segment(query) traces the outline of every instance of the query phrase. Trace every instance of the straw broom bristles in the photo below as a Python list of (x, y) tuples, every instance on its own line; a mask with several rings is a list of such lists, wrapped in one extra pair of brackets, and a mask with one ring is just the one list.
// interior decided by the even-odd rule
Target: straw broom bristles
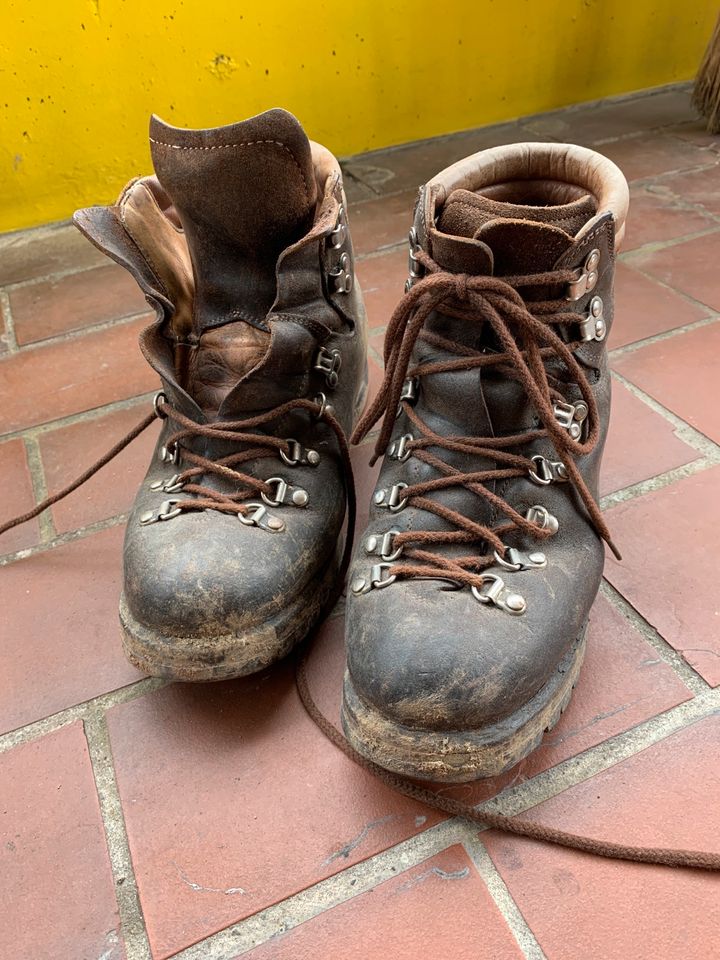
[(698, 111), (706, 120), (706, 126), (709, 133), (720, 133), (720, 17), (719, 17), (698, 72), (695, 83), (692, 96), (692, 102)]

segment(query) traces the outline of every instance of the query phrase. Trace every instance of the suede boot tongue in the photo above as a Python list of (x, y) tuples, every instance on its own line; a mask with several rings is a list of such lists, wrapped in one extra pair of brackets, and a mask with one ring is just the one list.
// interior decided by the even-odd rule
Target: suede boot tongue
[(198, 336), (208, 328), (243, 319), (261, 327), (275, 297), (275, 268), (280, 252), (307, 233), (313, 221), (317, 193), (309, 141), (297, 120), (284, 110), (273, 110), (240, 123), (206, 130), (184, 130), (168, 126), (153, 116), (150, 131), (152, 160), (159, 180), (172, 200), (188, 241), (195, 282), (194, 331)]
[(439, 230), (457, 237), (471, 238), (487, 246), (492, 253), (494, 264), (493, 273), (497, 276), (538, 273), (551, 270), (562, 255), (574, 243), (574, 236), (595, 213), (594, 203), (589, 195), (563, 205), (543, 206), (520, 205), (491, 199), (465, 190), (455, 190), (450, 195), (442, 209), (438, 224)]

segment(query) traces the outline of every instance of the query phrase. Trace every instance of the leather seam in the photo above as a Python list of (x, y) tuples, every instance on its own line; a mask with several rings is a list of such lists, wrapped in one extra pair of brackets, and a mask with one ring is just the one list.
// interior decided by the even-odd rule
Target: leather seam
[(291, 149), (285, 144), (280, 141), (268, 139), (264, 140), (229, 143), (204, 146), (202, 145), (178, 145), (156, 140), (150, 137), (150, 142), (154, 144), (177, 150), (197, 150), (208, 151), (220, 149), (240, 147), (247, 147), (261, 145), (275, 145), (280, 147), (288, 153), (298, 170), (303, 182), (306, 195), (309, 201), (311, 196), (306, 177), (297, 159)]

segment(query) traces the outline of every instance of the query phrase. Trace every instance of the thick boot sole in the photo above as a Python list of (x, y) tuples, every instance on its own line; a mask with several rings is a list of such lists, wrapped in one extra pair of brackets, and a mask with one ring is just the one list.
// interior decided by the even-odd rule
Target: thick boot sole
[(466, 731), (430, 731), (407, 726), (386, 717), (357, 694), (347, 670), (345, 674), (341, 715), (343, 729), (351, 745), (362, 755), (385, 769), (411, 778), (439, 782), (466, 782), (497, 776), (513, 767), (539, 745), (545, 731), (552, 729), (569, 702), (582, 665), (585, 651), (585, 628), (546, 685), (526, 704), (511, 715), (494, 725)]
[(124, 653), (131, 664), (147, 675), (176, 681), (195, 682), (217, 681), (245, 676), (262, 670), (284, 657), (307, 636), (322, 616), (336, 584), (339, 570), (340, 556), (339, 550), (321, 575), (309, 581), (304, 593), (279, 611), (276, 616), (241, 634), (225, 634), (210, 636), (167, 636), (147, 627), (135, 619), (130, 612), (123, 593), (120, 600), (120, 621)]

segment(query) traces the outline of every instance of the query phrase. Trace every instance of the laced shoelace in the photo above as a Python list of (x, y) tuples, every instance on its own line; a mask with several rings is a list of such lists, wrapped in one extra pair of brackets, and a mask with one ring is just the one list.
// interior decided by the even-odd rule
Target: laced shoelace
[[(300, 398), (289, 401), (265, 413), (241, 420), (200, 424), (175, 409), (161, 392), (155, 396), (152, 413), (146, 417), (109, 451), (67, 486), (38, 504), (31, 510), (1, 525), (0, 534), (33, 518), (77, 489), (117, 455), (158, 418), (170, 420), (179, 428), (167, 438), (166, 449), (178, 451), (183, 461), (191, 465), (174, 476), (160, 489), (182, 491), (184, 497), (171, 500), (174, 517), (183, 512), (210, 510), (247, 517), (252, 495), (270, 496), (275, 492), (271, 484), (237, 468), (244, 463), (261, 458), (291, 453), (289, 441), (270, 434), (253, 431), (293, 411), (305, 410), (329, 426), (337, 438), (347, 489), (349, 530), (354, 530), (356, 511), (355, 488), (348, 442), (342, 427), (323, 398), (318, 401)], [(212, 458), (192, 452), (184, 442), (195, 436), (217, 441), (230, 441), (244, 448), (224, 457)], [(236, 485), (236, 493), (227, 493), (216, 490), (206, 484), (195, 482), (195, 478), (209, 474), (220, 477)], [(352, 535), (347, 540), (341, 568), (344, 578), (352, 547)]]
[[(455, 529), (430, 531), (414, 530), (396, 533), (392, 540), (393, 552), (400, 550), (404, 559), (388, 568), (388, 578), (439, 578), (481, 588), (484, 570), (496, 563), (494, 552), (504, 557), (507, 549), (502, 538), (516, 530), (542, 541), (553, 533), (525, 517), (489, 487), (495, 482), (534, 474), (535, 460), (515, 450), (539, 438), (550, 438), (564, 466), (567, 478), (579, 495), (597, 533), (620, 559), (599, 507), (575, 463), (576, 458), (591, 453), (600, 437), (598, 408), (588, 378), (572, 352), (581, 344), (565, 341), (556, 330), (584, 321), (583, 315), (568, 311), (565, 299), (525, 301), (518, 291), (532, 287), (555, 287), (576, 280), (575, 270), (556, 270), (540, 274), (499, 278), (446, 273), (423, 250), (414, 254), (427, 273), (410, 287), (391, 317), (385, 339), (385, 379), (376, 398), (357, 426), (352, 439), (358, 443), (383, 416), (372, 463), (385, 453), (391, 438), (398, 409), (402, 409), (418, 435), (408, 441), (405, 450), (437, 471), (440, 477), (407, 485), (401, 492), (406, 503), (439, 516)], [(434, 374), (475, 369), (489, 370), (519, 383), (534, 406), (542, 426), (506, 437), (441, 436), (425, 424), (402, 394), (405, 381)], [(584, 439), (574, 439), (557, 420), (553, 404), (566, 398), (550, 381), (546, 366), (547, 360), (560, 360), (579, 390), (587, 409), (587, 433)], [(435, 310), (455, 318), (491, 327), (501, 352), (482, 352), (422, 328)], [(476, 522), (426, 495), (462, 486), (486, 501), (504, 520), (496, 527)], [(464, 453), (495, 462), (493, 467), (472, 471), (458, 470), (433, 452), (433, 448)], [(412, 352), (418, 338), (453, 355), (453, 359), (410, 366)], [(444, 556), (431, 548), (443, 544), (485, 544), (491, 551), (461, 557)]]
[[(437, 794), (411, 781), (387, 771), (357, 753), (316, 704), (309, 687), (307, 672), (308, 649), (299, 648), (296, 664), (296, 679), (299, 696), (309, 716), (329, 741), (357, 765), (369, 771), (394, 790), (441, 812), (460, 817), (484, 827), (609, 858), (676, 867), (688, 867), (715, 871), (720, 870), (720, 854), (668, 848), (651, 848), (599, 840), (550, 827), (535, 821), (478, 810), (467, 803)], [(180, 428), (172, 439), (178, 443), (194, 434), (216, 439), (237, 439), (249, 435), (247, 442), (270, 455), (287, 443), (271, 436), (245, 433), (293, 409), (305, 409), (327, 422), (337, 437), (345, 473), (348, 499), (348, 515), (346, 543), (336, 590), (328, 603), (328, 610), (333, 606), (342, 590), (352, 548), (356, 508), (355, 489), (348, 444), (341, 425), (324, 404), (299, 398), (260, 416), (230, 423), (200, 425), (182, 415), (158, 395), (153, 410), (103, 456), (75, 480), (25, 513), (1, 525), (0, 534), (33, 518), (78, 488), (116, 456), (159, 417), (171, 417)], [(183, 509), (211, 509), (226, 513), (242, 511), (244, 499), (263, 482), (232, 468), (250, 459), (249, 451), (243, 451), (231, 464), (197, 457), (187, 474), (197, 476), (199, 471), (228, 476), (225, 470), (230, 470), (236, 480), (249, 488), (236, 497), (223, 495), (201, 484), (187, 484), (183, 489), (189, 494), (194, 486), (199, 496)], [(207, 505), (201, 506), (203, 496)]]

